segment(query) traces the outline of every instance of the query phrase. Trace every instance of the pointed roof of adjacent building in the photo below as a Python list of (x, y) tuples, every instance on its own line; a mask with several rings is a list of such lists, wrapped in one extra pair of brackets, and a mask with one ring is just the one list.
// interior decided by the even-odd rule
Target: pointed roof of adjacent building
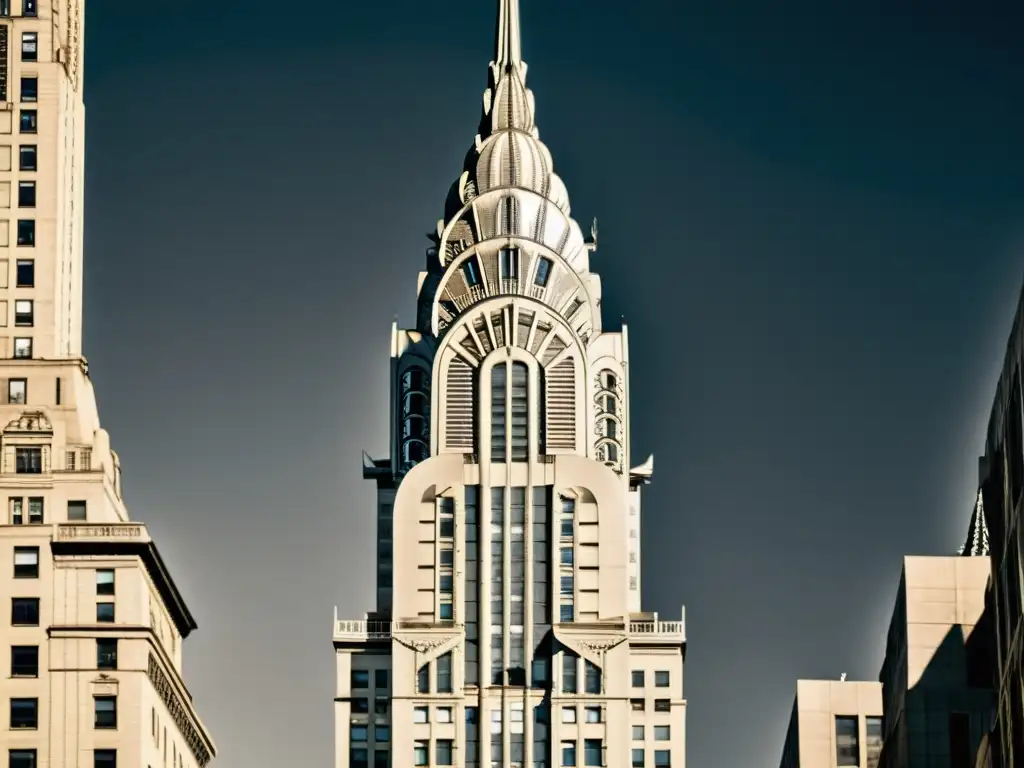
[(986, 556), (990, 555), (989, 536), (985, 515), (982, 492), (979, 490), (977, 495), (976, 502), (971, 518), (967, 538), (958, 551), (959, 556)]

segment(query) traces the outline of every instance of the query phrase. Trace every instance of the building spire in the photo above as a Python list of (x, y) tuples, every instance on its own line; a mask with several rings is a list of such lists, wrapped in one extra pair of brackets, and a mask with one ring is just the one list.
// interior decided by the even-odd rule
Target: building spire
[(521, 52), (521, 42), (519, 0), (498, 0), (498, 14), (495, 45), (495, 56), (494, 63), (503, 70), (507, 70), (522, 63)]

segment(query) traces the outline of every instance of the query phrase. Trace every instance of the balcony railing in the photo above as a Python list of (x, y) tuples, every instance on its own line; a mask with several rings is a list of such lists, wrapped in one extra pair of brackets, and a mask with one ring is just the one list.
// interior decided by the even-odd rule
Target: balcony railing
[(682, 620), (676, 621), (661, 621), (656, 613), (649, 618), (638, 619), (638, 618), (631, 619), (628, 626), (631, 638), (639, 640), (664, 641), (674, 641), (685, 642), (686, 636), (685, 607)]
[(392, 622), (381, 620), (339, 620), (335, 619), (334, 637), (335, 641), (354, 641), (387, 640), (391, 638), (392, 630)]
[(150, 538), (144, 525), (137, 523), (117, 523), (103, 524), (87, 523), (62, 523), (57, 526), (57, 541), (126, 541), (149, 542)]

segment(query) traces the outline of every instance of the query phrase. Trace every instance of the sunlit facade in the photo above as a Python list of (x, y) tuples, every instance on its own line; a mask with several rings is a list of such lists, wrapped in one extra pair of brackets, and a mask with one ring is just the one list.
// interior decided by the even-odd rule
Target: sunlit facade
[(878, 682), (834, 680), (799, 680), (784, 745), (780, 768), (878, 768), (882, 745), (882, 688)]
[(502, 0), (479, 134), (449, 195), (420, 276), (416, 328), (391, 328), (391, 452), (387, 459), (364, 458), (364, 475), (378, 486), (377, 609), (364, 620), (336, 620), (336, 768), (395, 766), (530, 766), (685, 766), (684, 622), (641, 612), (641, 487), (651, 480), (653, 459), (631, 464), (627, 330), (607, 331), (602, 324), (600, 278), (589, 269), (597, 228), (588, 242), (571, 216), (567, 192), (536, 129), (533, 93), (526, 86), (526, 65), (521, 59), (518, 1)]
[(111, 768), (122, 767), (204, 768), (215, 755), (214, 744), (198, 717), (182, 676), (182, 642), (196, 626), (144, 524), (131, 521), (123, 500), (120, 463), (100, 422), (87, 363), (82, 354), (82, 320), (84, 107), (82, 95), (83, 0), (0, 0), (0, 396), (0, 487), (6, 507), (0, 525), (0, 646), (1, 760), (11, 768)]

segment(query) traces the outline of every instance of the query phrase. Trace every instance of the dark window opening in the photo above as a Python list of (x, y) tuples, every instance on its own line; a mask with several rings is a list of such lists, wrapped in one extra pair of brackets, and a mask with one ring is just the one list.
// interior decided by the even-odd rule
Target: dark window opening
[(116, 670), (118, 667), (118, 643), (117, 639), (102, 638), (97, 640), (97, 669), (103, 669)]
[(39, 650), (38, 646), (13, 646), (11, 650), (11, 677), (38, 677), (39, 654)]
[(36, 239), (36, 222), (33, 220), (17, 220), (17, 245), (24, 247), (31, 247), (35, 245)]
[[(16, 287), (34, 287), (35, 282), (34, 279), (35, 274), (34, 259), (17, 260), (16, 277)], [(33, 206), (34, 204), (34, 185), (33, 187)], [(27, 182), (21, 182), (22, 185)]]
[(20, 97), (22, 102), (32, 103), (38, 100), (38, 77), (21, 77), (21, 92)]
[(542, 257), (538, 261), (534, 283), (538, 286), (546, 287), (550, 278), (552, 264), (551, 260)]
[(36, 182), (32, 181), (20, 181), (18, 188), (18, 206), (22, 208), (35, 208), (37, 203)]

